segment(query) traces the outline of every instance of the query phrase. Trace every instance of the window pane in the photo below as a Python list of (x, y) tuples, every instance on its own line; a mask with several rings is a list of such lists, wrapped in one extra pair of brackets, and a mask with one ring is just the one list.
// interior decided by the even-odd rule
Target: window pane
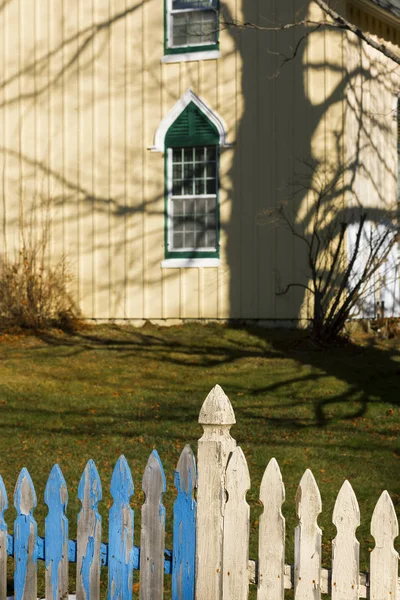
[(183, 213), (183, 200), (174, 200), (173, 203), (173, 214), (176, 215), (182, 215)]
[(185, 148), (184, 151), (184, 161), (187, 162), (192, 162), (193, 160), (193, 148)]
[(216, 230), (208, 230), (207, 232), (206, 239), (206, 243), (207, 247), (216, 247)]
[(188, 248), (194, 248), (195, 246), (195, 236), (194, 232), (187, 232), (185, 235), (185, 247)]
[(173, 178), (174, 180), (181, 179), (182, 177), (182, 169), (181, 165), (174, 165), (173, 168)]
[(184, 167), (184, 178), (187, 179), (192, 179), (193, 177), (193, 168), (192, 164), (185, 164)]
[(186, 199), (185, 202), (185, 215), (193, 215), (195, 211), (195, 200), (193, 199)]
[(173, 161), (174, 163), (178, 162), (181, 162), (182, 158), (182, 149), (180, 148), (174, 148), (173, 151)]
[(184, 180), (183, 183), (183, 195), (193, 195), (193, 182), (190, 178), (190, 180)]
[(204, 188), (204, 182), (202, 179), (198, 179), (196, 180), (195, 181), (195, 193), (196, 195), (200, 195), (205, 193)]
[(196, 45), (204, 43), (215, 43), (217, 39), (217, 12), (214, 10), (209, 10), (197, 11), (193, 11), (181, 13), (176, 13), (172, 15), (172, 42), (174, 46), (189, 45)]
[(173, 222), (174, 232), (183, 232), (184, 230), (185, 225), (185, 221), (184, 217), (174, 217)]
[(195, 148), (195, 158), (196, 162), (202, 161), (202, 163), (205, 159), (206, 148)]
[(214, 161), (216, 160), (216, 147), (214, 146), (210, 146), (206, 148), (207, 154), (207, 160)]
[(174, 181), (172, 187), (172, 193), (175, 197), (176, 196), (182, 195), (182, 182), (180, 181)]
[(212, 194), (216, 193), (216, 181), (212, 179), (208, 179), (207, 182), (207, 194)]
[(184, 247), (183, 242), (183, 234), (181, 233), (174, 233), (173, 238), (173, 247), (177, 249), (180, 249)]
[(215, 178), (216, 172), (216, 164), (214, 163), (207, 163), (206, 168), (206, 176), (209, 178)]
[(206, 209), (206, 200), (204, 199), (198, 199), (196, 200), (196, 204), (197, 212), (196, 210), (197, 215), (201, 214), (202, 215), (205, 213)]

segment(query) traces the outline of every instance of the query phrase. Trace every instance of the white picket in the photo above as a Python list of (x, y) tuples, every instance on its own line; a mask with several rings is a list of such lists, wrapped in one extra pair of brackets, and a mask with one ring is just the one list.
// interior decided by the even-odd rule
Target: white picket
[(163, 596), (164, 568), (165, 528), (165, 508), (162, 504), (162, 496), (166, 490), (166, 481), (161, 461), (157, 451), (153, 450), (148, 460), (142, 482), (142, 488), (145, 494), (145, 502), (142, 507), (141, 516), (140, 572), (140, 600), (162, 600)]
[(280, 470), (276, 459), (272, 457), (264, 473), (260, 489), (260, 499), (264, 507), (264, 511), (260, 517), (259, 524), (258, 578), (258, 587), (257, 600), (283, 600), (284, 596), (285, 548), (285, 520), (282, 514), (281, 507), (285, 499), (285, 490)]
[(317, 519), (322, 509), (321, 497), (317, 484), (311, 471), (307, 468), (300, 482), (296, 496), (296, 511), (299, 518), (299, 524), (295, 530), (295, 554), (294, 577), (295, 600), (321, 600), (321, 557), (322, 533), (317, 523)]
[(386, 490), (381, 495), (374, 510), (371, 522), (371, 533), (375, 540), (375, 546), (371, 553), (370, 560), (370, 600), (379, 600), (398, 599), (397, 587), (398, 583), (398, 562), (399, 554), (395, 551), (393, 542), (399, 533), (398, 522), (395, 510), (391, 498)]
[(250, 487), (250, 476), (245, 456), (241, 448), (236, 446), (229, 460), (226, 472), (226, 490), (228, 497), (225, 507), (224, 524), (223, 565), (223, 600), (244, 600), (248, 599), (249, 583), (248, 572), (249, 542), (250, 508), (246, 501), (246, 494)]
[(196, 600), (220, 600), (222, 596), (222, 566), (223, 544), (223, 530), (225, 495), (225, 474), (229, 456), (236, 446), (236, 442), (230, 435), (229, 430), (236, 421), (231, 404), (221, 387), (217, 385), (208, 395), (200, 411), (199, 422), (204, 427), (204, 433), (198, 444), (198, 483), (197, 506), (196, 543)]
[(359, 543), (356, 538), (355, 533), (356, 529), (360, 524), (360, 514), (357, 500), (350, 483), (346, 480), (343, 484), (337, 497), (333, 513), (333, 522), (337, 530), (337, 534), (335, 538), (332, 542), (332, 600), (358, 600), (359, 596)]
[(100, 562), (101, 532), (102, 528), (101, 517), (98, 511), (98, 504), (102, 497), (102, 489), (99, 475), (93, 460), (89, 460), (82, 475), (78, 489), (78, 497), (82, 504), (77, 520), (77, 537), (76, 600), (100, 600)]

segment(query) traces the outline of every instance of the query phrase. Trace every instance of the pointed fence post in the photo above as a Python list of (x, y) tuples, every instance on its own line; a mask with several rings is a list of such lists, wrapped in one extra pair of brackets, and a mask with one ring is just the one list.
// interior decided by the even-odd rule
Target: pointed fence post
[(225, 473), (229, 457), (236, 445), (236, 441), (231, 437), (229, 432), (232, 425), (236, 422), (232, 405), (220, 386), (216, 385), (211, 391), (204, 402), (199, 415), (199, 423), (204, 427), (204, 433), (198, 443), (198, 482), (197, 505), (196, 546), (196, 600), (222, 600), (222, 573), (224, 508), (226, 500), (225, 493)]
[(317, 519), (322, 510), (322, 506), (320, 494), (317, 484), (311, 471), (307, 468), (299, 484), (296, 496), (296, 511), (299, 518), (299, 524), (295, 530), (295, 554), (294, 577), (295, 600), (321, 600), (321, 559), (322, 533), (317, 523)]
[(45, 502), (48, 507), (49, 511), (45, 521), (45, 554), (46, 574), (45, 578), (46, 594), (46, 600), (60, 600), (68, 597), (68, 520), (66, 516), (66, 509), (68, 501), (68, 495), (66, 483), (60, 468), (56, 463), (51, 472), (45, 490)]
[(37, 498), (31, 478), (26, 468), (23, 468), (20, 474), (16, 484), (14, 496), (14, 505), (18, 515), (14, 523), (14, 559), (15, 569), (14, 576), (15, 600), (37, 600), (37, 524), (33, 516), (33, 511), (37, 504)]
[(130, 506), (130, 498), (134, 492), (134, 487), (130, 469), (126, 459), (122, 454), (118, 460), (113, 472), (111, 483), (111, 494), (114, 502), (109, 512), (109, 521), (108, 584), (108, 600), (132, 600), (133, 561), (134, 521), (134, 512)]
[(174, 503), (173, 544), (172, 589), (172, 600), (194, 600), (195, 568), (196, 509), (196, 503), (193, 494), (196, 483), (196, 470), (195, 459), (190, 445), (186, 445), (183, 450), (179, 459), (175, 473), (175, 486), (179, 494)]
[(241, 448), (236, 446), (229, 460), (226, 472), (226, 488), (228, 499), (225, 506), (224, 523), (223, 568), (223, 600), (247, 600), (249, 591), (248, 561), (249, 551), (250, 508), (246, 501), (246, 494), (250, 487), (250, 477), (246, 459)]
[(360, 514), (357, 500), (351, 485), (347, 480), (343, 484), (336, 500), (332, 520), (337, 530), (337, 534), (332, 543), (332, 600), (358, 600), (359, 596), (359, 544), (355, 534), (356, 529), (360, 524)]
[(4, 513), (8, 508), (8, 500), (6, 491), (2, 477), (0, 475), (0, 600), (6, 600), (7, 594), (7, 534), (8, 532), (6, 523), (4, 519)]
[(285, 498), (285, 490), (280, 470), (276, 459), (272, 457), (263, 476), (260, 489), (260, 499), (265, 509), (260, 517), (259, 524), (258, 580), (258, 587), (257, 600), (284, 600), (285, 545), (285, 521), (281, 508)]
[(142, 482), (142, 488), (145, 494), (145, 502), (142, 507), (141, 520), (140, 565), (140, 600), (162, 600), (163, 596), (164, 568), (165, 528), (166, 511), (162, 503), (162, 496), (166, 490), (166, 479), (160, 458), (156, 450), (153, 450), (148, 460)]
[(100, 479), (97, 469), (93, 460), (89, 460), (82, 475), (78, 489), (78, 497), (82, 504), (82, 508), (78, 516), (77, 525), (77, 577), (76, 600), (99, 600), (100, 596), (100, 557), (101, 535), (101, 517), (98, 511), (98, 504), (102, 497), (102, 491)]
[(371, 522), (371, 532), (375, 540), (375, 548), (372, 550), (370, 558), (370, 600), (378, 600), (397, 599), (398, 571), (398, 554), (394, 548), (394, 539), (398, 536), (399, 532), (398, 522), (395, 510), (391, 498), (386, 490), (381, 495), (374, 510)]

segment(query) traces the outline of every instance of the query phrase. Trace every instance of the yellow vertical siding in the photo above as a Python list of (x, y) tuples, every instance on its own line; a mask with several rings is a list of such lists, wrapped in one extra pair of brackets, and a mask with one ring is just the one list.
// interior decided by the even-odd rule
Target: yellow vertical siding
[[(306, 315), (304, 294), (299, 289), (281, 297), (275, 294), (290, 282), (306, 279), (307, 268), (304, 247), (285, 228), (261, 225), (263, 212), (291, 194), (291, 182), (304, 173), (304, 161), (311, 156), (324, 164), (326, 169), (342, 160), (346, 136), (355, 137), (355, 114), (348, 115), (348, 104), (366, 90), (361, 75), (344, 71), (344, 35), (328, 30), (312, 35), (300, 46), (297, 58), (279, 69), (279, 53), (288, 55), (304, 32), (270, 33), (223, 28), (220, 35), (221, 59), (162, 65), (164, 4), (161, 0), (10, 0), (0, 11), (0, 92), (1, 252), (18, 246), (20, 201), (28, 211), (43, 199), (50, 199), (52, 219), (51, 255), (66, 254), (74, 273), (73, 291), (85, 317), (100, 319), (162, 320), (191, 319), (254, 319), (286, 321)], [(148, 151), (159, 123), (189, 87), (224, 118), (232, 148), (222, 149), (220, 168), (221, 264), (219, 268), (161, 269), (164, 252), (164, 156)], [(305, 16), (320, 17), (314, 4), (300, 0), (260, 0), (256, 2), (228, 0), (222, 3), (222, 16), (267, 26), (271, 21), (288, 22)], [(378, 152), (384, 154), (387, 168), (374, 162), (371, 150), (362, 150), (362, 160), (386, 197), (393, 193), (396, 165), (393, 122), (385, 120), (386, 134), (377, 139)], [(372, 112), (390, 111), (393, 74), (386, 94), (370, 88), (366, 100)], [(306, 229), (312, 219), (312, 200), (306, 190), (297, 203), (297, 217)], [(360, 49), (360, 44), (347, 38), (354, 66), (361, 55), (364, 67), (373, 68), (378, 58)], [(377, 32), (379, 26), (359, 13), (363, 26)], [(354, 185), (364, 194), (366, 186), (361, 170)], [(399, 33), (385, 30), (385, 35), (397, 41)], [(378, 201), (368, 187), (369, 202)], [(344, 116), (349, 130), (344, 131)]]

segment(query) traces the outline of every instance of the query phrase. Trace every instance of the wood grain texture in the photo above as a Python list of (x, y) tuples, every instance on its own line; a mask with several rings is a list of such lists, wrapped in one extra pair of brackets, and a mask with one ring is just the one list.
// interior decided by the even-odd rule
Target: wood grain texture
[(276, 460), (272, 457), (263, 476), (260, 489), (260, 500), (265, 508), (259, 520), (258, 583), (257, 600), (283, 600), (284, 596), (285, 545), (285, 522), (281, 508), (285, 498), (285, 490), (280, 470)]
[(140, 600), (162, 600), (163, 596), (164, 568), (165, 526), (166, 512), (162, 502), (162, 496), (166, 490), (166, 481), (161, 461), (157, 451), (153, 450), (148, 460), (142, 482), (142, 488), (145, 494), (145, 502), (142, 507), (141, 518), (140, 570)]
[(200, 412), (199, 423), (204, 427), (204, 433), (198, 444), (198, 482), (197, 505), (196, 546), (196, 600), (222, 600), (222, 575), (223, 529), (225, 498), (225, 474), (229, 456), (236, 446), (235, 440), (231, 437), (229, 432), (231, 425), (235, 423), (235, 417), (230, 401), (218, 384), (211, 390), (204, 403)]
[(22, 468), (16, 484), (14, 496), (14, 505), (18, 515), (14, 523), (14, 562), (15, 566), (14, 577), (14, 592), (15, 600), (37, 600), (37, 548), (36, 544), (37, 536), (37, 525), (32, 513), (37, 504), (37, 500), (35, 490), (30, 476), (26, 468)]
[(100, 561), (101, 527), (102, 529), (101, 517), (98, 511), (98, 504), (102, 497), (102, 491), (100, 479), (95, 464), (93, 460), (89, 460), (82, 475), (79, 485), (78, 492), (78, 497), (82, 504), (82, 508), (78, 516), (77, 523), (77, 585), (76, 594), (77, 600), (99, 600), (100, 594)]
[(60, 467), (56, 464), (51, 471), (45, 490), (45, 502), (48, 507), (48, 514), (45, 520), (45, 557), (46, 573), (45, 578), (46, 600), (64, 600), (68, 595), (68, 520), (66, 516), (66, 510), (68, 502), (68, 497), (67, 486)]
[(176, 468), (174, 481), (178, 494), (174, 504), (173, 537), (172, 591), (172, 600), (193, 600), (195, 589), (195, 555), (196, 533), (196, 502), (193, 496), (196, 480), (196, 467), (194, 455), (190, 445), (186, 445), (181, 454)]
[(6, 600), (7, 594), (7, 542), (8, 528), (4, 518), (4, 513), (8, 508), (8, 498), (2, 477), (0, 475), (0, 600)]
[(370, 560), (370, 600), (386, 600), (392, 598), (397, 598), (398, 574), (398, 562), (399, 556), (394, 547), (393, 543), (399, 532), (398, 522), (395, 510), (391, 498), (386, 490), (381, 495), (374, 510), (371, 522), (371, 533), (375, 540), (375, 546), (371, 553)]
[(360, 514), (357, 500), (350, 483), (346, 480), (343, 484), (336, 500), (332, 520), (337, 530), (337, 534), (335, 538), (332, 542), (332, 600), (357, 600), (359, 597), (359, 544), (355, 534), (356, 529), (360, 524)]
[(250, 514), (250, 508), (246, 501), (246, 494), (250, 487), (250, 476), (245, 456), (241, 448), (237, 446), (233, 451), (228, 463), (226, 474), (226, 481), (225, 485), (228, 498), (225, 508), (224, 523), (223, 564), (223, 600), (247, 600), (249, 590), (248, 569)]
[(108, 600), (132, 600), (132, 588), (134, 553), (133, 543), (134, 539), (134, 512), (130, 507), (130, 499), (134, 492), (134, 486), (130, 470), (126, 458), (122, 455), (119, 459), (114, 469), (111, 481), (111, 492), (113, 503), (109, 513), (109, 533), (108, 570), (109, 574), (108, 589)]
[(320, 493), (312, 472), (307, 468), (300, 482), (296, 496), (296, 510), (299, 520), (299, 524), (295, 530), (295, 554), (294, 577), (295, 600), (320, 600), (321, 594), (321, 557), (322, 533), (317, 523), (317, 519), (322, 510)]

